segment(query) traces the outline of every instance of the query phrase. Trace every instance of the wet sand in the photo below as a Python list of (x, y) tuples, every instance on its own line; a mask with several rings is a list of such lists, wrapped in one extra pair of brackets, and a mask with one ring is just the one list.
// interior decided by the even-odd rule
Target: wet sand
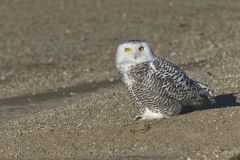
[[(66, 1), (60, 0), (46, 1), (15, 0), (15, 1), (0, 1), (0, 138), (0, 159), (181, 159), (227, 159), (240, 153), (240, 62), (240, 2), (232, 0), (228, 1), (221, 0), (203, 1), (198, 0), (194, 1), (186, 0), (180, 2), (174, 1), (132, 0), (128, 1), (93, 0), (89, 1)], [(157, 55), (181, 66), (191, 78), (198, 80), (213, 87), (216, 104), (208, 106), (184, 108), (181, 115), (161, 120), (135, 123), (132, 119), (137, 113), (126, 90), (120, 82), (114, 63), (115, 55), (115, 50), (118, 44), (126, 40), (138, 38), (148, 41)]]

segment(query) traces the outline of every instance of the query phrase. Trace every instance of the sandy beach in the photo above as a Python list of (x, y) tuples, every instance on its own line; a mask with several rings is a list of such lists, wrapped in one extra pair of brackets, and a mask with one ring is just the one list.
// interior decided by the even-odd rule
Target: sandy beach
[[(179, 1), (161, 0), (157, 1), (151, 0), (71, 0), (67, 1), (61, 0), (16, 0), (10, 1), (2, 0), (0, 6), (0, 159), (89, 159), (107, 159), (126, 160), (131, 159), (142, 160), (146, 159), (161, 160), (226, 160), (240, 153), (240, 30), (240, 1), (234, 0), (187, 0)], [(215, 104), (207, 106), (184, 108), (182, 114), (166, 119), (143, 122), (136, 122), (132, 119), (138, 112), (132, 103), (126, 89), (121, 82), (115, 66), (115, 55), (117, 44), (130, 39), (140, 39), (148, 42), (157, 56), (177, 64), (192, 78), (210, 86), (214, 91)]]

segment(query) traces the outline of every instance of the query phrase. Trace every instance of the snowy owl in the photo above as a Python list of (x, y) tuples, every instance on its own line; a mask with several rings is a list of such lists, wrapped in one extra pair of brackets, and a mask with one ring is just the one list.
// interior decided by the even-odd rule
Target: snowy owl
[(154, 54), (147, 42), (139, 40), (130, 40), (126, 42), (119, 45), (117, 49), (116, 58), (116, 65), (117, 69), (121, 76), (123, 82), (127, 88), (132, 98), (135, 105), (139, 107), (140, 114), (134, 118), (137, 120), (145, 120), (158, 119), (171, 116), (178, 115), (180, 112), (183, 105), (190, 102), (198, 101), (202, 102), (207, 103), (211, 102), (211, 90), (206, 86), (196, 81), (191, 79), (185, 74), (183, 70), (176, 65), (160, 58), (154, 55)]

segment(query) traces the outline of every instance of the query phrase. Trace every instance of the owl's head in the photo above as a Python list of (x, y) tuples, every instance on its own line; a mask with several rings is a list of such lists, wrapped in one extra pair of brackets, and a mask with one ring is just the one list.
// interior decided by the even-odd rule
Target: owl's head
[(128, 41), (123, 43), (118, 46), (116, 56), (116, 64), (117, 68), (122, 70), (126, 71), (132, 66), (142, 63), (146, 62), (153, 61), (155, 56), (147, 42), (139, 40), (130, 40)]

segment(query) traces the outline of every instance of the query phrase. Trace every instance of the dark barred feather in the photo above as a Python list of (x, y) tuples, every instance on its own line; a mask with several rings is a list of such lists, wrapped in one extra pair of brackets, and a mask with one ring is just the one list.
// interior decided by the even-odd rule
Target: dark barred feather
[[(125, 83), (129, 90), (130, 94), (134, 100), (134, 103), (138, 105), (142, 112), (146, 106), (154, 112), (159, 112), (166, 115), (176, 115), (180, 113), (182, 105), (183, 104), (194, 100), (203, 102), (204, 103), (211, 103), (210, 89), (204, 85), (198, 82), (191, 79), (177, 66), (167, 61), (156, 58), (155, 57), (155, 61), (142, 63), (132, 67), (127, 73), (119, 73), (124, 77), (124, 74), (127, 74), (128, 78), (132, 80), (132, 84)], [(123, 81), (127, 81), (124, 79), (123, 77)]]

